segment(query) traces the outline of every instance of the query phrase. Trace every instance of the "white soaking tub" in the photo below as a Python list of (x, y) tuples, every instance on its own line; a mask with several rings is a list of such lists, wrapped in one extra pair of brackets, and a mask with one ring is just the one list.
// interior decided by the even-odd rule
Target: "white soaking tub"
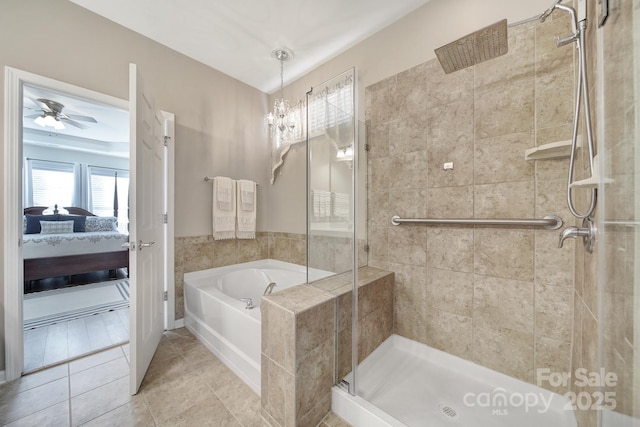
[[(260, 393), (261, 327), (260, 300), (267, 286), (272, 282), (276, 283), (272, 293), (307, 282), (307, 267), (269, 259), (186, 273), (184, 277), (185, 314), (185, 326), (211, 351), (219, 358), (259, 395)], [(334, 274), (310, 268), (309, 272), (311, 281)], [(247, 309), (248, 302), (240, 299), (251, 299), (251, 309)]]

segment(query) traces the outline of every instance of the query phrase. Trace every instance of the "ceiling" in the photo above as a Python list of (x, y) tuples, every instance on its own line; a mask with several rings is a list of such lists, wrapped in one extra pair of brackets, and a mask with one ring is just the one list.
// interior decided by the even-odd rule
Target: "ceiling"
[[(128, 156), (129, 126), (129, 116), (128, 111), (120, 109), (91, 100), (87, 100), (52, 90), (32, 85), (25, 84), (23, 88), (23, 117), (24, 139), (25, 143), (63, 147), (82, 151), (99, 152), (121, 156)], [(42, 98), (54, 101), (64, 105), (61, 113), (93, 117), (97, 123), (86, 121), (76, 121), (85, 127), (84, 130), (64, 122), (65, 129), (56, 130), (51, 127), (42, 127), (34, 122), (34, 116), (42, 113), (41, 105), (37, 100)]]
[(278, 48), (287, 48), (293, 51), (295, 57), (285, 64), (284, 77), (285, 85), (302, 76), (328, 60), (358, 43), (424, 4), (430, 0), (243, 0), (192, 0), (181, 2), (170, 0), (70, 0), (77, 4), (260, 90), (271, 94), (280, 87), (280, 65), (271, 53)]

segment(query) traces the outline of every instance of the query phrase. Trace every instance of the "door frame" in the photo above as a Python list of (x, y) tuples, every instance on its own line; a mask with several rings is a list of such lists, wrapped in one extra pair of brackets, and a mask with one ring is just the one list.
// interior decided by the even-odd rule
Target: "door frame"
[[(4, 208), (3, 229), (4, 233), (3, 250), (4, 258), (3, 271), (4, 291), (5, 381), (11, 381), (21, 377), (24, 364), (23, 319), (23, 286), (6, 286), (12, 283), (23, 284), (22, 241), (22, 219), (20, 214), (22, 205), (22, 143), (23, 87), (25, 83), (42, 87), (110, 105), (128, 111), (128, 101), (109, 95), (14, 68), (5, 66), (4, 132)], [(173, 236), (168, 234), (166, 244), (172, 248), (167, 251), (167, 263), (173, 271)], [(174, 276), (166, 276), (169, 298), (174, 297)], [(170, 186), (173, 186), (173, 158), (168, 162), (171, 166)], [(170, 299), (167, 304), (172, 307), (175, 303)], [(172, 204), (169, 209), (173, 211)], [(169, 203), (174, 203), (170, 198)]]

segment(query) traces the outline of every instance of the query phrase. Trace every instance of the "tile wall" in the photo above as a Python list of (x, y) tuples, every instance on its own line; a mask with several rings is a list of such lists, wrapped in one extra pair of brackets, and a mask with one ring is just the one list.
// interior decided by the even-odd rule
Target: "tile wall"
[[(553, 213), (572, 223), (564, 198), (568, 160), (524, 161), (524, 150), (547, 143), (570, 139), (573, 113), (574, 49), (570, 46), (556, 48), (555, 37), (570, 32), (570, 21), (555, 15), (543, 24), (531, 23), (509, 29), (509, 54), (445, 76), (437, 60), (429, 61), (366, 88), (366, 116), (369, 146), (369, 264), (395, 272), (394, 330), (399, 334), (534, 384), (537, 367), (565, 372), (570, 370), (573, 313), (574, 265), (574, 244), (558, 249), (558, 231), (524, 228), (389, 225), (391, 216), (411, 217), (496, 218), (540, 218)], [(454, 162), (454, 170), (443, 170), (443, 162)], [(556, 391), (564, 392), (568, 388), (543, 385)]]
[(184, 273), (264, 259), (274, 259), (301, 265), (306, 265), (306, 238), (303, 234), (268, 232), (256, 232), (256, 239), (246, 240), (233, 239), (229, 240), (215, 241), (212, 235), (187, 237), (176, 237), (175, 245), (175, 318), (180, 319), (184, 317)]
[[(262, 313), (262, 354), (261, 389), (262, 415), (272, 426), (315, 426), (331, 409), (331, 387), (336, 383), (336, 365), (340, 371), (340, 378), (350, 371), (351, 327), (351, 274), (345, 273), (326, 278), (311, 285), (302, 285), (287, 289), (263, 298), (261, 307)], [(359, 268), (359, 303), (360, 361), (392, 334), (393, 273), (372, 267)], [(336, 345), (336, 330), (340, 342)], [(346, 340), (343, 348), (343, 336)]]

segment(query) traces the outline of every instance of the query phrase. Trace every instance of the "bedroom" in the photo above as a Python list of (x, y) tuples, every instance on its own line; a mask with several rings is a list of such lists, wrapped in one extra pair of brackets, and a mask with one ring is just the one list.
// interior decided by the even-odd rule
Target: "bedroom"
[(34, 85), (25, 85), (23, 89), (23, 130), (22, 134), (24, 230), (23, 242), (24, 286), (25, 372), (66, 360), (128, 340), (128, 307), (129, 301), (128, 252), (121, 247), (128, 242), (129, 153), (128, 112), (114, 107)]

